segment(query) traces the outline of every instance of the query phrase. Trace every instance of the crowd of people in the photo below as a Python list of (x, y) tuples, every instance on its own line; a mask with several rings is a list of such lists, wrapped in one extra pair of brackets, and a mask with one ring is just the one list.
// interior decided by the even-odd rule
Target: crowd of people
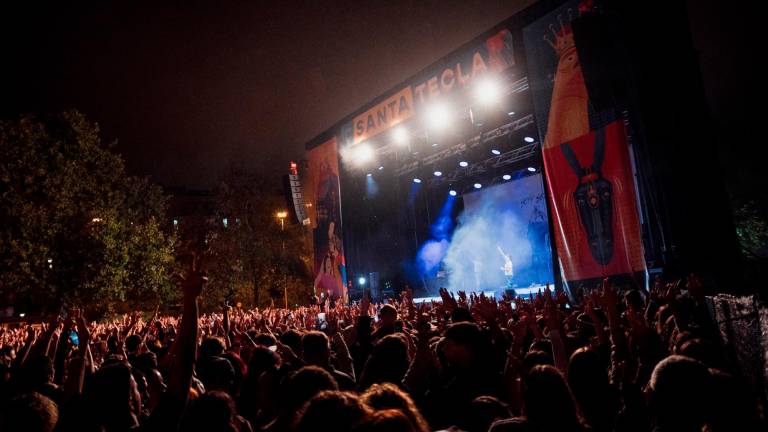
[(125, 430), (240, 431), (362, 431), (423, 432), (436, 430), (477, 431), (765, 431), (761, 390), (745, 380), (726, 354), (706, 306), (700, 281), (694, 275), (685, 281), (667, 284), (657, 280), (650, 291), (614, 287), (608, 279), (595, 290), (585, 293), (578, 305), (561, 292), (546, 291), (530, 299), (508, 298), (497, 300), (480, 295), (440, 291), (441, 301), (415, 303), (411, 293), (380, 304), (366, 299), (350, 304), (325, 304), (286, 309), (276, 308), (245, 310), (224, 305), (219, 313), (199, 314), (197, 303), (206, 277), (192, 267), (179, 284), (183, 292), (182, 316), (128, 316), (112, 321), (91, 323), (75, 308), (42, 324), (0, 327), (0, 431), (121, 431)]

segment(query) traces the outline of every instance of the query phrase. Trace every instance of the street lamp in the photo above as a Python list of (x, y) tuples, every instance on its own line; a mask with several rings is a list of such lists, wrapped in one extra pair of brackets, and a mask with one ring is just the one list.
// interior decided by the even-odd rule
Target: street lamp
[(277, 218), (280, 220), (281, 224), (281, 231), (284, 231), (284, 222), (288, 215), (288, 212), (284, 210), (281, 210), (276, 213)]
[[(281, 232), (285, 231), (284, 230), (284, 222), (287, 216), (288, 216), (288, 212), (284, 210), (281, 210), (276, 213), (277, 218), (280, 220), (281, 226)], [(287, 274), (283, 274), (284, 290), (284, 304), (286, 309), (288, 308), (287, 289)], [(285, 260), (285, 242), (284, 238), (281, 238), (282, 259)]]

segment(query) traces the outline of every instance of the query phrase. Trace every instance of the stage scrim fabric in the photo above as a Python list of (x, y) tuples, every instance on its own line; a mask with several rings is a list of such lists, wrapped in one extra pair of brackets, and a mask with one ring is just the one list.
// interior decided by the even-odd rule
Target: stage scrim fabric
[(309, 151), (309, 164), (311, 195), (314, 200), (313, 208), (315, 212), (312, 224), (314, 231), (314, 248), (315, 258), (314, 272), (315, 276), (314, 289), (316, 295), (323, 293), (347, 300), (345, 260), (342, 239), (339, 177), (338, 146), (335, 137)]

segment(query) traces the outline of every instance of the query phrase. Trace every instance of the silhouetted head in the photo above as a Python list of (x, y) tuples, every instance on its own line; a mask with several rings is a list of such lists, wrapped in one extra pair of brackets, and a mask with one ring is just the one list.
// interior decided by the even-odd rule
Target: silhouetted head
[(227, 393), (219, 391), (209, 391), (200, 396), (194, 401), (186, 412), (185, 417), (182, 423), (182, 431), (193, 431), (208, 432), (212, 431), (233, 432), (239, 432), (234, 420), (236, 414), (234, 401)]
[(378, 314), (380, 321), (381, 327), (393, 327), (398, 317), (398, 313), (396, 308), (390, 304), (386, 304), (381, 307)]
[(312, 398), (298, 414), (295, 431), (302, 432), (317, 431), (318, 429), (342, 432), (350, 431), (370, 413), (370, 408), (364, 405), (355, 393), (334, 391), (323, 391)]
[(135, 427), (138, 423), (138, 419), (141, 409), (141, 400), (136, 382), (131, 371), (131, 367), (127, 363), (115, 362), (108, 365), (102, 366), (93, 376), (85, 388), (84, 397), (89, 406), (97, 425), (103, 426), (107, 429), (124, 429)]
[(323, 333), (319, 331), (311, 331), (304, 334), (302, 338), (302, 351), (304, 360), (307, 364), (325, 367), (329, 364), (330, 358), (330, 345), (328, 337)]
[(305, 366), (287, 378), (284, 395), (285, 399), (281, 406), (282, 409), (293, 416), (307, 401), (320, 392), (326, 390), (338, 390), (338, 384), (331, 374), (319, 367), (315, 366)]
[(364, 392), (361, 396), (362, 401), (367, 405), (375, 410), (396, 409), (402, 412), (410, 421), (417, 431), (422, 432), (427, 432), (431, 430), (428, 424), (417, 408), (410, 396), (393, 383), (385, 383), (383, 384), (374, 384)]
[(206, 337), (201, 343), (199, 349), (199, 353), (198, 358), (214, 357), (218, 357), (222, 356), (226, 348), (224, 342), (221, 338), (215, 337)]
[(580, 420), (574, 399), (563, 375), (553, 366), (541, 365), (532, 368), (525, 378), (523, 396), (525, 416), (535, 429), (554, 430), (570, 430), (579, 424)]
[(522, 365), (525, 372), (530, 371), (533, 367), (541, 365), (555, 365), (551, 355), (543, 351), (537, 350), (527, 352), (523, 358)]
[(58, 409), (55, 403), (50, 399), (36, 392), (32, 392), (18, 396), (11, 400), (4, 409), (5, 413), (4, 417), (0, 421), (0, 430), (11, 432), (52, 432), (56, 426), (58, 419)]
[(142, 337), (137, 334), (132, 334), (125, 339), (125, 349), (128, 354), (135, 354), (138, 350), (142, 342)]
[(418, 430), (406, 416), (401, 411), (393, 409), (377, 411), (370, 414), (353, 429), (356, 432), (418, 432)]
[(280, 342), (289, 347), (293, 350), (296, 355), (301, 356), (302, 354), (301, 349), (301, 345), (302, 334), (295, 330), (289, 329), (279, 336)]
[(506, 404), (494, 397), (490, 396), (481, 396), (474, 399), (469, 406), (468, 424), (464, 425), (468, 432), (486, 432), (494, 421), (508, 418), (511, 414)]
[(444, 338), (443, 352), (447, 361), (452, 367), (465, 368), (474, 364), (483, 353), (483, 345), (484, 338), (477, 324), (466, 322), (461, 322), (450, 325), (445, 331)]
[(389, 382), (397, 384), (401, 383), (410, 365), (410, 361), (408, 355), (408, 347), (406, 341), (400, 336), (396, 334), (392, 334), (385, 337), (378, 341), (374, 347), (361, 375), (361, 387), (364, 388), (372, 384), (377, 383)]
[(666, 358), (657, 364), (653, 371), (649, 384), (652, 407), (656, 417), (657, 424), (661, 429), (678, 430), (699, 430), (705, 419), (707, 403), (711, 396), (711, 377), (706, 367), (702, 363), (687, 357), (674, 355)]
[(232, 392), (236, 376), (235, 371), (230, 361), (223, 357), (217, 356), (200, 358), (196, 366), (197, 375), (200, 380), (204, 384), (206, 391), (218, 390), (228, 392)]

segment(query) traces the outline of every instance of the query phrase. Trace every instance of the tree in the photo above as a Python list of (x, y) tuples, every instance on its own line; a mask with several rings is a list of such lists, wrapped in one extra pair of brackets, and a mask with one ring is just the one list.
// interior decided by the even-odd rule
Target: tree
[(98, 126), (76, 111), (68, 111), (60, 114), (45, 116), (23, 116), (16, 120), (0, 121), (0, 287), (15, 292), (14, 306), (35, 311), (57, 305), (64, 298), (75, 304), (86, 305), (99, 312), (110, 311), (121, 305), (131, 307), (171, 295), (169, 275), (173, 261), (173, 237), (162, 232), (159, 225), (164, 218), (166, 198), (161, 189), (145, 179), (127, 176), (122, 158), (100, 143)]
[(305, 304), (311, 290), (310, 253), (305, 240), (306, 234), (301, 226), (286, 223), (284, 230), (276, 216), (277, 209), (285, 209), (285, 201), (277, 186), (259, 174), (240, 169), (231, 168), (219, 183), (215, 191), (216, 216), (207, 236), (206, 260), (210, 279), (208, 287), (201, 299), (204, 308), (215, 307), (225, 300), (242, 303), (248, 306), (262, 306), (274, 301), (277, 306), (283, 306), (283, 295), (287, 290), (289, 304)]

